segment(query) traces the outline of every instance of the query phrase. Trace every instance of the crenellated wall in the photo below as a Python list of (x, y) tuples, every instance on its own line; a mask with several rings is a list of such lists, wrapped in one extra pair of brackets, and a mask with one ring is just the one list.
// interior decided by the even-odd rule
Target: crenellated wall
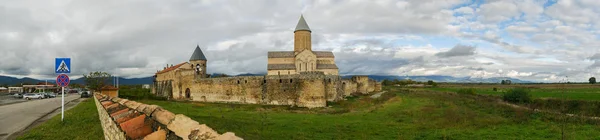
[(205, 140), (209, 139), (220, 140), (242, 140), (238, 137), (233, 133), (227, 132), (221, 135), (206, 125), (199, 123), (182, 114), (175, 114), (155, 105), (148, 105), (125, 99), (115, 98), (111, 98), (107, 96), (96, 94), (94, 98), (106, 140), (112, 140), (141, 139), (162, 140), (169, 139), (198, 140)]
[[(178, 100), (186, 100), (202, 102), (215, 102), (226, 103), (249, 104), (288, 105), (293, 106), (314, 108), (315, 107), (325, 107), (328, 100), (333, 102), (341, 100), (346, 96), (351, 96), (352, 93), (359, 93), (366, 94), (375, 91), (377, 82), (370, 80), (365, 76), (356, 76), (351, 79), (341, 79), (341, 77), (336, 75), (327, 75), (323, 72), (315, 71), (309, 72), (300, 72), (299, 74), (285, 75), (246, 76), (211, 78), (194, 77), (193, 75), (183, 75), (171, 80), (165, 79), (167, 81), (157, 81), (158, 85), (154, 91), (156, 95), (163, 96), (172, 94), (172, 98)], [(170, 91), (163, 89), (173, 89)]]

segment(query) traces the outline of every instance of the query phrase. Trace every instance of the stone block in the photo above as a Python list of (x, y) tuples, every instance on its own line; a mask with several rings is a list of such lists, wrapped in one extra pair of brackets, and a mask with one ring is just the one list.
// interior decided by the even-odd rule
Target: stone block
[(132, 109), (135, 109), (137, 108), (142, 104), (134, 101), (129, 101), (125, 103), (124, 104), (124, 105)]
[(145, 113), (147, 116), (151, 116), (154, 111), (159, 108), (160, 108), (160, 106), (154, 105), (147, 105), (141, 112)]
[(116, 97), (112, 98), (111, 101), (112, 101), (116, 103), (117, 103), (121, 100), (123, 99)]
[(161, 108), (159, 108), (155, 110), (154, 113), (152, 113), (151, 117), (158, 122), (164, 125), (168, 125), (175, 117), (175, 114), (169, 111), (165, 110)]
[[(198, 130), (200, 126), (199, 123), (193, 120), (186, 116), (181, 114), (177, 114), (173, 120), (167, 126), (167, 128), (178, 136), (185, 140), (189, 139), (190, 134), (192, 134), (192, 131), (197, 130)], [(200, 132), (195, 132), (198, 133)]]
[(149, 105), (144, 104), (140, 104), (135, 110), (137, 110), (139, 112), (143, 112), (143, 110)]
[(235, 134), (231, 132), (228, 132), (224, 133), (224, 134), (217, 137), (216, 140), (243, 140), (243, 139), (236, 136), (235, 135)]
[(118, 103), (122, 105), (126, 105), (124, 104), (130, 100), (125, 99), (121, 99)]
[(165, 140), (166, 138), (166, 134), (168, 133), (164, 130), (162, 129), (157, 131), (156, 131), (144, 137), (144, 140)]
[(202, 124), (192, 130), (188, 137), (191, 140), (200, 140), (215, 139), (219, 136), (221, 136), (218, 133), (211, 128), (207, 126), (204, 124)]

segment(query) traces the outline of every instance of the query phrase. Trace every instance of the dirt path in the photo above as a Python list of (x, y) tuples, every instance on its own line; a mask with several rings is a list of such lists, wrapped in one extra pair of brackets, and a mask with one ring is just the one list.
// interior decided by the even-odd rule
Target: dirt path
[(376, 98), (378, 98), (383, 94), (387, 92), (388, 91), (384, 91), (377, 93), (369, 97), (374, 99)]

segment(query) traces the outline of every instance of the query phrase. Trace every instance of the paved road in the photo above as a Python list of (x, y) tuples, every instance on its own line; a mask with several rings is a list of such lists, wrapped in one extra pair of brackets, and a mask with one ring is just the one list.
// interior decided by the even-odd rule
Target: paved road
[[(0, 106), (0, 127), (0, 139), (5, 139), (11, 134), (22, 130), (35, 121), (40, 118), (53, 111), (61, 106), (61, 99), (59, 95), (55, 98), (45, 99), (38, 100), (40, 99), (31, 100), (26, 102)], [(65, 98), (65, 103), (80, 98), (80, 95), (66, 95)]]

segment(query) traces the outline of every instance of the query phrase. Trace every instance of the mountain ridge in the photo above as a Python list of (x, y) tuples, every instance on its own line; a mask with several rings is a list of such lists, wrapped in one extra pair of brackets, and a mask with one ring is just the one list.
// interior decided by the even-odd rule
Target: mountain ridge
[[(516, 78), (506, 77), (475, 78), (471, 77), (458, 77), (443, 75), (432, 75), (410, 76), (384, 75), (367, 75), (368, 77), (377, 81), (381, 81), (385, 79), (389, 80), (393, 80), (398, 79), (398, 80), (411, 79), (409, 80), (424, 82), (430, 80), (437, 82), (460, 83), (499, 83), (503, 80), (511, 80), (512, 83), (537, 83), (531, 81), (521, 80)], [(8, 76), (0, 75), (0, 85), (7, 85), (11, 86), (23, 83), (32, 84), (36, 84), (40, 82), (45, 82), (45, 80), (36, 79), (27, 77), (19, 78)], [(148, 84), (152, 84), (154, 78), (151, 76), (147, 77), (135, 78), (125, 78), (119, 77), (119, 85), (133, 85)], [(250, 73), (245, 73), (243, 74), (239, 74), (234, 76), (261, 76), (266, 74), (264, 73), (260, 73), (256, 74)], [(70, 83), (84, 84), (85, 82), (83, 78), (72, 79)], [(350, 78), (355, 75), (342, 75), (342, 78)], [(48, 83), (55, 83), (55, 80), (48, 80)], [(213, 73), (214, 76), (219, 73)]]

